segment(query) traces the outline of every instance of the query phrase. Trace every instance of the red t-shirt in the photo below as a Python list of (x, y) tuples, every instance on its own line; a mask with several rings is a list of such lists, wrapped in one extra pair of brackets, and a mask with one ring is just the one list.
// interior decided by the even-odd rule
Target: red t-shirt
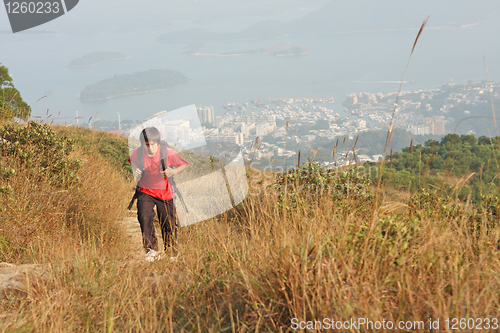
[[(140, 192), (142, 192), (163, 200), (169, 200), (173, 198), (174, 190), (169, 182), (160, 171), (162, 171), (160, 156), (161, 154), (161, 148), (159, 143), (157, 152), (155, 156), (151, 157), (147, 156), (147, 149), (142, 149), (144, 166), (143, 175), (138, 184)], [(181, 165), (189, 165), (189, 163), (172, 149), (167, 148), (166, 167), (177, 167)], [(138, 147), (132, 153), (128, 161), (138, 164), (137, 153)]]

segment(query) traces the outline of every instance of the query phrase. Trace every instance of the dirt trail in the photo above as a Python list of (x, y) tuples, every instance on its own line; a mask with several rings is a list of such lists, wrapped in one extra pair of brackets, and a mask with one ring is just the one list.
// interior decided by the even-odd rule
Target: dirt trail
[[(143, 260), (145, 253), (142, 243), (142, 235), (139, 223), (137, 219), (137, 211), (132, 210), (128, 212), (130, 216), (129, 216), (122, 219), (121, 222), (126, 233), (127, 240), (128, 244), (131, 249), (131, 255), (133, 260)], [(161, 231), (157, 222), (155, 222), (156, 236), (158, 240), (158, 245), (159, 249), (163, 249), (163, 242), (161, 234)]]
[(142, 236), (140, 226), (136, 215), (137, 211), (130, 211), (130, 215), (134, 215), (123, 218), (121, 222), (123, 226), (126, 233), (127, 241), (132, 251), (131, 255), (134, 260), (142, 260), (145, 254), (142, 244)]

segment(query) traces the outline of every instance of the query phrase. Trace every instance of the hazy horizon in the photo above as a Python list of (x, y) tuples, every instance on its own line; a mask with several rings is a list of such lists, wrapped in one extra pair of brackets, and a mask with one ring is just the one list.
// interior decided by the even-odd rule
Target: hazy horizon
[[(340, 107), (346, 94), (358, 91), (397, 91), (398, 84), (363, 84), (358, 82), (400, 80), (417, 32), (423, 20), (430, 14), (429, 22), (419, 41), (406, 78), (415, 82), (403, 86), (403, 90), (433, 89), (451, 79), (459, 83), (486, 80), (482, 55), (487, 58), (491, 81), (499, 78), (500, 64), (496, 63), (500, 49), (492, 38), (500, 26), (500, 4), (493, 1), (408, 1), (403, 4), (397, 0), (370, 2), (366, 0), (348, 1), (299, 0), (273, 1), (150, 1), (139, 9), (133, 1), (110, 1), (103, 3), (92, 0), (81, 1), (71, 12), (55, 20), (22, 33), (12, 34), (5, 11), (0, 10), (0, 63), (9, 69), (16, 87), (33, 110), (32, 115), (60, 114), (64, 122), (73, 122), (76, 110), (84, 119), (97, 114), (100, 119), (115, 120), (117, 112), (122, 112), (122, 119), (141, 119), (162, 110), (171, 110), (191, 104), (213, 104), (219, 114), (223, 104), (229, 102), (247, 102), (251, 99), (291, 97), (336, 97), (336, 107)], [(103, 102), (82, 103), (77, 96), (84, 87), (115, 75), (144, 71), (150, 69), (168, 69), (180, 71), (190, 78), (188, 82), (169, 87), (165, 92), (121, 97)], [(191, 28), (208, 30), (211, 37), (203, 41), (207, 53), (235, 52), (263, 48), (282, 43), (288, 43), (311, 50), (312, 54), (286, 58), (257, 56), (227, 57), (190, 56), (182, 55), (184, 48), (192, 42), (161, 43), (158, 38), (165, 34), (181, 36)], [(120, 52), (131, 58), (85, 68), (69, 69), (64, 67), (72, 60), (97, 51)], [(228, 33), (251, 40), (224, 41), (223, 34)]]

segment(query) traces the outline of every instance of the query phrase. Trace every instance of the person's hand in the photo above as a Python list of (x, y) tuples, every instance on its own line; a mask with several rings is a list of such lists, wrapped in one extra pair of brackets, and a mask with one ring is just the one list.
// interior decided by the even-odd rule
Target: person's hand
[(142, 170), (138, 169), (135, 169), (134, 174), (134, 175), (136, 179), (140, 179), (142, 174)]
[(175, 169), (171, 168), (167, 168), (167, 169), (161, 172), (163, 174), (164, 178), (168, 178), (171, 177), (176, 174)]

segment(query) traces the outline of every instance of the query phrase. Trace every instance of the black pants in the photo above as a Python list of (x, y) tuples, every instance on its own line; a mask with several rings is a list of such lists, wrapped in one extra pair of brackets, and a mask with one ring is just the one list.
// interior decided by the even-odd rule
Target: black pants
[(155, 233), (154, 221), (155, 213), (154, 208), (156, 205), (156, 210), (162, 234), (165, 250), (170, 246), (174, 245), (177, 240), (178, 228), (176, 218), (176, 213), (173, 199), (169, 200), (163, 200), (138, 191), (137, 203), (138, 219), (140, 224), (143, 237), (143, 245), (146, 250), (152, 249), (158, 251), (158, 242)]

